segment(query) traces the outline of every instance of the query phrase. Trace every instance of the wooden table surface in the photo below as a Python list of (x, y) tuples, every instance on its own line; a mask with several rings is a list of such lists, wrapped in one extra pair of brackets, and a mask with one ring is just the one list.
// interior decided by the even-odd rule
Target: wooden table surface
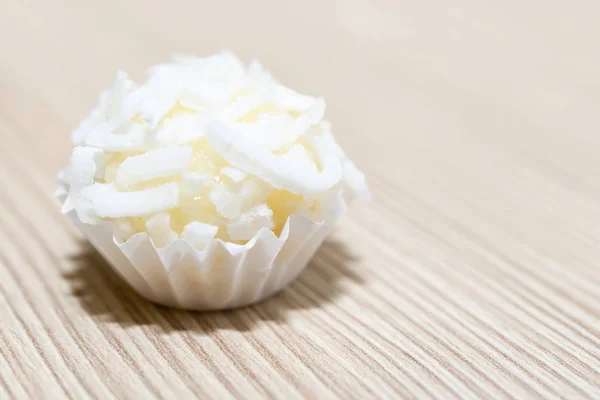
[[(152, 1), (2, 0), (0, 28), (0, 399), (109, 399), (266, 398), (363, 399), (600, 398), (600, 25), (600, 2), (440, 0), (238, 1)], [(71, 148), (67, 135), (92, 107), (100, 90), (110, 86), (119, 68), (143, 80), (145, 68), (178, 52), (208, 55), (228, 46), (247, 62), (255, 55), (287, 85), (325, 98), (338, 140), (367, 175), (375, 199), (354, 205), (297, 281), (278, 295), (254, 307), (229, 312), (193, 313), (160, 308), (141, 299), (116, 276), (61, 214), (53, 195), (56, 172), (67, 163)]]

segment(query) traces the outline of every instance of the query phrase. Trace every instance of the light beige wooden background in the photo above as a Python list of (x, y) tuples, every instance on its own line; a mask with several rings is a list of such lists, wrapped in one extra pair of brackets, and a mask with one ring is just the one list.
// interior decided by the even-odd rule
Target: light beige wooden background
[[(600, 50), (599, 1), (372, 0), (240, 1), (2, 0), (0, 16), (0, 398), (110, 399), (263, 398), (365, 399), (600, 398)], [(293, 286), (260, 305), (236, 311), (205, 314), (167, 310), (145, 302), (124, 285), (66, 221), (52, 197), (56, 173), (67, 161), (70, 150), (68, 133), (93, 105), (98, 92), (112, 84), (116, 71), (122, 68), (142, 80), (146, 66), (168, 59), (173, 51), (207, 55), (227, 46), (247, 61), (257, 55), (285, 84), (326, 98), (338, 140), (368, 175), (374, 201), (356, 204)]]

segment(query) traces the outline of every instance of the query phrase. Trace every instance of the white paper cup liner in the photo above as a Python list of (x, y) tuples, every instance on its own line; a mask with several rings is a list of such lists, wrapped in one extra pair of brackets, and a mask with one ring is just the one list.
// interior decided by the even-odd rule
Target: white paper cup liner
[[(249, 241), (243, 245), (225, 242), (219, 239), (214, 240), (207, 248), (201, 251), (195, 249), (186, 241), (179, 239), (162, 248), (157, 248), (148, 234), (139, 232), (123, 243), (119, 243), (114, 237), (114, 225), (111, 221), (93, 225), (82, 223), (73, 209), (66, 214), (108, 262), (140, 295), (156, 303), (177, 308), (193, 310), (214, 310), (240, 307), (258, 302), (276, 293), (297, 277), (322, 243), (335, 223), (347, 210), (347, 202), (340, 193), (334, 192), (324, 206), (322, 221), (316, 222), (295, 213), (289, 217), (279, 237), (264, 227)], [(56, 195), (62, 203), (66, 195), (64, 188), (59, 188)]]

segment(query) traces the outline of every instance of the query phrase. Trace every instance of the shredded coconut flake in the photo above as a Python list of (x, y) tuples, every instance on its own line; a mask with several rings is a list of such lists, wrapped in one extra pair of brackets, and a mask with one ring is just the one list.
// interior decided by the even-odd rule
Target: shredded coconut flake
[(171, 183), (139, 191), (125, 192), (119, 192), (113, 184), (107, 184), (95, 183), (81, 190), (81, 195), (83, 199), (89, 202), (94, 212), (101, 218), (116, 218), (138, 216), (144, 216), (171, 209), (178, 205), (179, 191), (177, 183)]
[(273, 212), (264, 204), (260, 204), (246, 213), (240, 215), (227, 223), (227, 231), (230, 238), (232, 240), (238, 241), (249, 240), (262, 228), (272, 229), (273, 225)]
[(208, 115), (201, 113), (191, 114), (182, 115), (176, 118), (172, 118), (165, 122), (157, 131), (155, 138), (156, 142), (160, 145), (179, 144), (187, 144), (203, 136), (204, 126), (210, 121), (210, 117)]
[(225, 120), (234, 122), (241, 118), (248, 113), (254, 110), (260, 106), (268, 102), (274, 98), (275, 92), (274, 87), (267, 87), (251, 94), (243, 96), (241, 96), (234, 102), (223, 112), (222, 117)]
[(168, 146), (168, 147), (152, 150), (140, 155), (127, 158), (117, 170), (116, 181), (121, 188), (127, 188), (139, 182), (145, 181), (157, 178), (181, 174), (187, 171), (188, 166), (192, 151), (191, 147), (187, 146), (180, 147), (176, 146)]
[(312, 107), (308, 109), (306, 113), (302, 115), (292, 122), (289, 128), (294, 141), (298, 137), (303, 134), (311, 127), (319, 122), (323, 118), (325, 111), (325, 102), (320, 98)]
[(185, 226), (182, 234), (182, 238), (190, 243), (194, 247), (199, 250), (204, 249), (212, 240), (216, 235), (218, 231), (219, 227), (196, 221), (193, 221)]
[(148, 219), (145, 225), (148, 232), (152, 238), (154, 242), (157, 247), (163, 247), (170, 243), (178, 238), (177, 233), (171, 229), (171, 218), (169, 214), (165, 213), (160, 213), (155, 215)]
[(310, 109), (314, 105), (317, 100), (313, 97), (300, 94), (296, 92), (289, 88), (277, 84), (275, 86), (274, 101), (277, 106), (283, 109), (288, 109), (302, 111)]
[(97, 168), (96, 161), (97, 155), (102, 153), (102, 150), (88, 147), (77, 146), (74, 150), (71, 157), (71, 165), (69, 169), (68, 181), (72, 187), (81, 188), (91, 184), (94, 182), (94, 177), (97, 172)]
[(86, 137), (85, 142), (87, 146), (103, 149), (107, 151), (114, 152), (135, 151), (144, 150), (148, 147), (147, 143), (147, 139), (144, 131), (144, 127), (130, 122), (130, 129), (126, 134), (116, 133), (111, 133), (111, 128), (108, 123), (104, 123)]
[(258, 116), (258, 123), (232, 123), (231, 125), (235, 130), (240, 132), (261, 147), (269, 151), (276, 151), (280, 149), (287, 143), (292, 143), (296, 138), (288, 127), (293, 119), (288, 114), (272, 115), (267, 115), (261, 112)]
[(187, 173), (182, 177), (181, 188), (182, 193), (189, 195), (194, 195), (198, 193), (201, 189), (211, 181), (209, 174)]
[(215, 205), (217, 213), (223, 217), (228, 218), (234, 218), (240, 214), (243, 203), (243, 199), (234, 191), (222, 185), (219, 185), (212, 190), (210, 194), (210, 200)]
[(226, 167), (221, 168), (220, 173), (230, 178), (233, 182), (237, 183), (241, 181), (246, 178), (247, 174), (244, 172), (236, 168), (229, 166), (224, 166)]

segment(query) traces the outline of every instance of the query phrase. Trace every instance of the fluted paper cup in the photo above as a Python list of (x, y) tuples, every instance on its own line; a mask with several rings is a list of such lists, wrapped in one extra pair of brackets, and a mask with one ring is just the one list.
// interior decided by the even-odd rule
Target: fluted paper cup
[[(109, 222), (93, 225), (82, 223), (73, 209), (65, 214), (79, 228), (89, 241), (117, 272), (142, 296), (155, 303), (177, 308), (193, 310), (213, 310), (234, 308), (256, 303), (276, 293), (297, 277), (329, 233), (333, 225), (346, 211), (348, 201), (338, 192), (333, 192), (325, 202), (320, 221), (313, 221), (304, 216), (296, 214), (289, 216), (279, 237), (270, 230), (263, 227), (250, 241), (243, 245), (231, 243), (216, 239), (202, 251), (196, 250), (185, 240), (179, 239), (162, 248), (157, 248), (147, 233), (137, 233), (125, 242), (119, 242), (114, 235), (114, 224)], [(60, 187), (56, 195), (62, 203), (66, 197), (66, 190)]]

